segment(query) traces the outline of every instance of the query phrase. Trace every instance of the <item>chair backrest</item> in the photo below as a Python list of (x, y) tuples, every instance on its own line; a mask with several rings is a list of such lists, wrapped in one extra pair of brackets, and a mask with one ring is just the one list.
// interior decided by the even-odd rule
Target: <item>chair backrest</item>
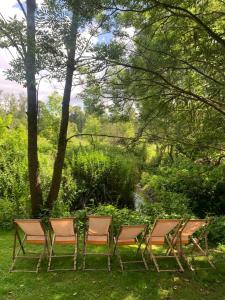
[(157, 219), (154, 224), (151, 232), (151, 236), (156, 237), (165, 237), (168, 233), (174, 229), (180, 224), (181, 224), (181, 220), (175, 219)]
[(184, 226), (181, 231), (181, 235), (189, 236), (193, 235), (196, 231), (200, 229), (204, 226), (208, 225), (208, 220), (202, 219), (189, 219)]
[(41, 236), (45, 235), (45, 233), (40, 219), (16, 219), (15, 218), (14, 223), (18, 225), (18, 227), (22, 229), (24, 233), (28, 236)]
[(92, 216), (88, 216), (88, 234), (91, 235), (107, 235), (109, 231), (109, 228), (112, 222), (112, 216), (100, 216), (90, 215)]
[(58, 236), (74, 236), (75, 234), (74, 225), (75, 227), (75, 218), (51, 218), (50, 217), (49, 222), (55, 235)]
[(119, 240), (134, 239), (139, 235), (146, 229), (146, 225), (140, 224), (142, 225), (125, 225), (121, 227), (120, 232), (118, 238)]

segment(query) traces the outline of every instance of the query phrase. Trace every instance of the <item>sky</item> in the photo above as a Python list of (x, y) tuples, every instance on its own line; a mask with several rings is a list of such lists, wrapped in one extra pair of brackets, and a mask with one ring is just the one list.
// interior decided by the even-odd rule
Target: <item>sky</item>
[[(13, 81), (7, 80), (5, 74), (4, 76), (4, 71), (8, 69), (10, 66), (9, 64), (12, 57), (8, 50), (4, 49), (0, 49), (0, 90), (5, 94), (10, 94), (19, 95), (21, 94), (26, 95), (26, 89), (21, 85)], [(18, 18), (22, 18), (23, 14), (16, 0), (6, 0), (2, 1), (1, 0), (0, 13), (5, 19), (7, 19), (16, 15)], [(39, 92), (39, 99), (45, 101), (47, 100), (49, 95), (54, 91), (56, 91), (62, 95), (63, 91), (63, 84), (55, 82), (49, 82), (45, 80), (42, 80), (40, 85)], [(82, 106), (82, 102), (78, 99), (75, 101), (75, 94), (81, 92), (81, 87), (75, 87), (72, 91), (72, 96), (74, 99), (72, 99), (72, 103), (77, 102), (76, 105)], [(37, 5), (40, 5), (43, 0), (36, 0)], [(12, 49), (11, 53), (16, 56), (16, 51)], [(26, 1), (22, 1), (23, 3)]]
[[(6, 80), (4, 75), (3, 73), (8, 67), (9, 69), (9, 63), (11, 59), (11, 56), (8, 51), (4, 49), (0, 49), (0, 90), (4, 92), (5, 93), (11, 94), (12, 93), (17, 94), (17, 95), (25, 92), (25, 90), (22, 86), (17, 84), (17, 83)], [(9, 0), (5, 1), (1, 1), (0, 12), (5, 19), (6, 17), (6, 19), (11, 16), (18, 15), (21, 19), (22, 15), (22, 14), (20, 10), (16, 7), (17, 1), (15, 0)]]
[[(10, 62), (12, 57), (8, 50), (4, 49), (0, 49), (0, 90), (5, 94), (13, 94), (17, 96), (21, 94), (26, 96), (26, 89), (21, 85), (13, 81), (7, 80), (3, 72), (10, 68)], [(23, 14), (21, 9), (18, 4), (17, 0), (1, 0), (0, 11), (0, 15), (7, 19), (11, 17), (17, 16), (17, 18), (23, 18)], [(63, 92), (64, 83), (59, 83), (55, 81), (50, 82), (44, 79), (43, 79), (39, 87), (39, 100), (47, 101), (49, 94), (50, 96), (56, 90), (61, 96)], [(80, 99), (76, 95), (82, 91), (82, 86), (75, 86), (72, 90), (72, 97), (71, 101), (72, 105), (78, 105), (82, 107), (83, 105)], [(109, 43), (113, 37), (112, 33), (104, 33), (94, 38), (93, 42), (105, 43)], [(132, 37), (134, 33), (134, 28), (128, 28), (124, 30)], [(87, 29), (82, 33), (87, 38), (90, 36)], [(36, 0), (37, 5), (40, 5), (44, 0)], [(16, 50), (12, 49), (11, 52), (16, 57)], [(26, 9), (25, 1), (24, 0), (21, 1)]]

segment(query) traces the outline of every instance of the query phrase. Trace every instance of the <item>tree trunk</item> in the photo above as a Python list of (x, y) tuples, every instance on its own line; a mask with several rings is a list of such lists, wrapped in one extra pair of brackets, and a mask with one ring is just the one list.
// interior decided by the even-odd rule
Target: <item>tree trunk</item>
[(35, 67), (35, 21), (36, 0), (27, 0), (27, 51), (25, 59), (26, 76), (27, 86), (28, 119), (28, 161), (29, 179), (31, 199), (32, 215), (34, 217), (38, 217), (42, 206), (42, 193), (40, 185), (39, 170), (38, 154), (37, 145), (37, 100), (36, 96)]
[(59, 192), (65, 155), (67, 142), (67, 133), (69, 118), (69, 108), (71, 93), (73, 77), (75, 64), (76, 40), (77, 36), (78, 22), (78, 15), (76, 11), (73, 11), (73, 15), (71, 24), (69, 40), (68, 45), (68, 53), (67, 64), (66, 77), (63, 97), (62, 108), (61, 121), (59, 133), (57, 153), (55, 159), (53, 172), (51, 185), (46, 204), (47, 210), (51, 211), (54, 203), (57, 199)]

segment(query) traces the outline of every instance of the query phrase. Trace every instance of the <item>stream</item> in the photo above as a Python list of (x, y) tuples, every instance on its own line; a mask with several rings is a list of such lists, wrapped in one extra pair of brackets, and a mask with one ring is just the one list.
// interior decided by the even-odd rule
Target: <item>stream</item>
[(140, 207), (145, 203), (145, 199), (139, 194), (135, 192), (133, 194), (134, 204), (135, 210), (138, 210), (136, 211), (140, 210)]

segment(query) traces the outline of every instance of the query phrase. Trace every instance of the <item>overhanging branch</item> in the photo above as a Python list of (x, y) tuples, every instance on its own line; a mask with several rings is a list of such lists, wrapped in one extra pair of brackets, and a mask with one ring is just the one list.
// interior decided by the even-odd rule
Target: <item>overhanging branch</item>
[(27, 15), (22, 3), (20, 0), (17, 0), (18, 3), (26, 19), (27, 19)]

